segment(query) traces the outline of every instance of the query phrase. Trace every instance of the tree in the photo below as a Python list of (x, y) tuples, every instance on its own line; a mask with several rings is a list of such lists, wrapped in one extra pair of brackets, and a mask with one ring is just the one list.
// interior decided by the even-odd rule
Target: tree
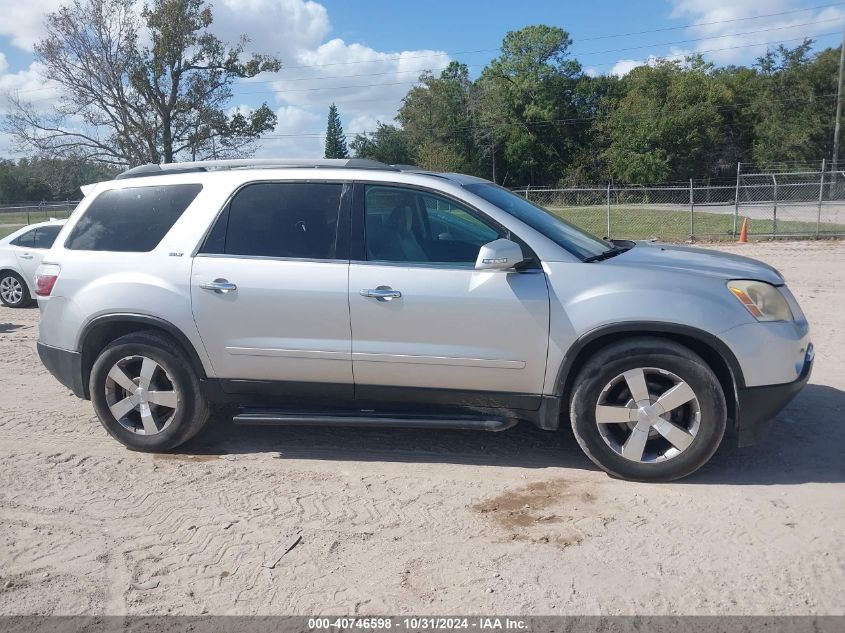
[(80, 186), (92, 182), (112, 179), (117, 171), (102, 164), (78, 160), (59, 160), (35, 158), (31, 159), (23, 158), (18, 161), (0, 160), (0, 204), (49, 200), (74, 200), (80, 197)]
[(831, 157), (839, 49), (828, 49), (815, 55), (810, 54), (812, 40), (806, 40), (792, 50), (782, 45), (757, 60), (756, 67), (760, 75), (750, 115), (753, 128), (752, 158), (755, 163), (763, 165), (788, 161), (797, 162), (815, 161), (824, 156)]
[(413, 164), (413, 159), (408, 138), (405, 131), (395, 126), (377, 122), (376, 131), (370, 134), (357, 134), (350, 144), (357, 158), (367, 158), (389, 164)]
[(731, 102), (732, 94), (713, 72), (714, 68), (699, 57), (691, 57), (685, 63), (666, 61), (636, 68), (625, 77), (627, 92), (605, 122), (610, 144), (605, 154), (614, 174), (625, 182), (638, 183), (683, 179), (708, 174), (718, 162), (716, 149), (722, 132), (722, 106)]
[(544, 25), (536, 25), (507, 33), (502, 43), (501, 54), (483, 70), (478, 82), (481, 92), (480, 126), (488, 132), (483, 144), (496, 147), (502, 154), (498, 171), (506, 175), (499, 181), (523, 184), (549, 184), (557, 181), (571, 161), (576, 148), (576, 130), (567, 124), (576, 117), (573, 101), (573, 92), (581, 71), (580, 64), (568, 56), (572, 40), (565, 30)]
[[(212, 12), (203, 0), (153, 0), (138, 13), (133, 0), (74, 0), (46, 18), (47, 37), (35, 46), (36, 58), (46, 67), (45, 78), (57, 83), (61, 91), (58, 105), (45, 116), (19, 97), (13, 97), (5, 126), (20, 146), (54, 158), (86, 158), (117, 165), (168, 162), (181, 158), (199, 159), (235, 157), (250, 153), (258, 136), (275, 128), (276, 116), (266, 104), (249, 112), (227, 112), (233, 81), (279, 70), (281, 62), (272, 56), (253, 55), (243, 60), (247, 37), (242, 37), (236, 45), (227, 45), (210, 32)], [(145, 28), (150, 45), (139, 48), (139, 32)]]
[(414, 149), (414, 163), (424, 168), (439, 171), (461, 171), (471, 173), (479, 173), (479, 152), (476, 135), (475, 114), (475, 90), (466, 65), (454, 61), (436, 77), (428, 71), (419, 77), (419, 85), (412, 87), (405, 98), (396, 118)]
[(346, 140), (336, 105), (332, 103), (329, 109), (325, 147), (325, 158), (348, 158), (349, 156)]

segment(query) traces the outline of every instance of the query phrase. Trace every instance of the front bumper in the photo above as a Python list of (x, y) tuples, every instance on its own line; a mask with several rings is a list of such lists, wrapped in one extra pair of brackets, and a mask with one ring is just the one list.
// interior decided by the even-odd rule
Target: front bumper
[(812, 344), (808, 345), (804, 363), (798, 378), (792, 382), (781, 384), (740, 388), (737, 389), (737, 415), (738, 443), (740, 447), (756, 444), (760, 441), (776, 415), (801, 391), (808, 381), (811, 373), (814, 359), (814, 350)]
[(87, 399), (83, 382), (82, 369), (82, 359), (80, 353), (49, 346), (38, 341), (37, 346), (38, 353), (42, 362), (52, 375), (62, 384), (70, 389), (79, 398)]

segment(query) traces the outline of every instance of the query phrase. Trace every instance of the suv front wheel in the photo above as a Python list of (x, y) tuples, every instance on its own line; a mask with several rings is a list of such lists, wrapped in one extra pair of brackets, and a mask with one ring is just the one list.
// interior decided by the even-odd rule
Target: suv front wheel
[(89, 384), (91, 399), (99, 419), (110, 435), (132, 450), (155, 452), (169, 450), (185, 442), (201, 430), (209, 416), (209, 406), (201, 392), (198, 380), (176, 342), (165, 336), (151, 331), (144, 331), (123, 336), (110, 343), (101, 353), (93, 365)]
[(718, 379), (702, 358), (686, 347), (669, 340), (643, 337), (614, 343), (598, 351), (579, 372), (570, 406), (570, 418), (577, 441), (589, 458), (603, 470), (620, 478), (643, 481), (669, 481), (689, 475), (706, 463), (717, 449), (725, 432), (727, 411), (724, 394)]

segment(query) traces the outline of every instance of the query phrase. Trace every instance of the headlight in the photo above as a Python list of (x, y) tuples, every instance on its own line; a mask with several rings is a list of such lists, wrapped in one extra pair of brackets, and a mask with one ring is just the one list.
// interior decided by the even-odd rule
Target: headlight
[(786, 300), (776, 287), (764, 282), (747, 280), (731, 280), (727, 285), (729, 289), (758, 321), (793, 321), (793, 315)]

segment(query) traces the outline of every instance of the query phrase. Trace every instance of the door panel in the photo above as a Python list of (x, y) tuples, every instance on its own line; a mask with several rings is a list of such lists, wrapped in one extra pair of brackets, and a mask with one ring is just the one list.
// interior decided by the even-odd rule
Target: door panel
[(520, 239), (483, 214), (441, 194), (424, 188), (362, 184), (356, 185), (353, 215), (349, 297), (352, 332), (352, 356), (357, 398), (376, 399), (380, 391), (395, 396), (399, 387), (407, 389), (407, 399), (456, 404), (531, 401), (512, 394), (542, 394), (544, 380), (549, 328), (549, 299), (545, 276), (540, 269), (522, 272), (477, 271), (473, 268), (481, 246), (499, 238)]
[[(316, 262), (210, 256), (194, 258), (191, 289), (194, 318), (216, 374), (221, 378), (290, 381), (306, 381), (352, 384), (351, 350), (348, 302), (348, 262)], [(238, 288), (224, 293), (201, 288), (200, 284), (223, 278)]]
[(13, 247), (20, 271), (30, 287), (34, 289), (34, 282), (35, 272), (61, 229), (61, 225), (48, 225), (39, 227), (21, 236), (14, 241)]
[[(332, 395), (353, 396), (348, 290), (349, 188), (342, 182), (259, 182), (242, 186), (219, 216), (193, 263), (191, 288), (193, 316), (217, 377), (225, 379), (284, 382), (288, 385), (253, 385), (282, 393), (292, 382), (333, 384)], [(251, 389), (250, 384), (239, 384), (237, 390)]]
[[(549, 317), (548, 292), (544, 275), (538, 272), (512, 273), (426, 267), (403, 267), (388, 265), (353, 263), (350, 268), (350, 303), (353, 338), (352, 355), (356, 385), (376, 385), (542, 394), (548, 339)], [(385, 301), (361, 296), (360, 290), (386, 286), (401, 292), (401, 297)]]
[(14, 247), (15, 253), (22, 275), (30, 286), (34, 286), (34, 282), (35, 272), (43, 259), (45, 251), (31, 248)]

